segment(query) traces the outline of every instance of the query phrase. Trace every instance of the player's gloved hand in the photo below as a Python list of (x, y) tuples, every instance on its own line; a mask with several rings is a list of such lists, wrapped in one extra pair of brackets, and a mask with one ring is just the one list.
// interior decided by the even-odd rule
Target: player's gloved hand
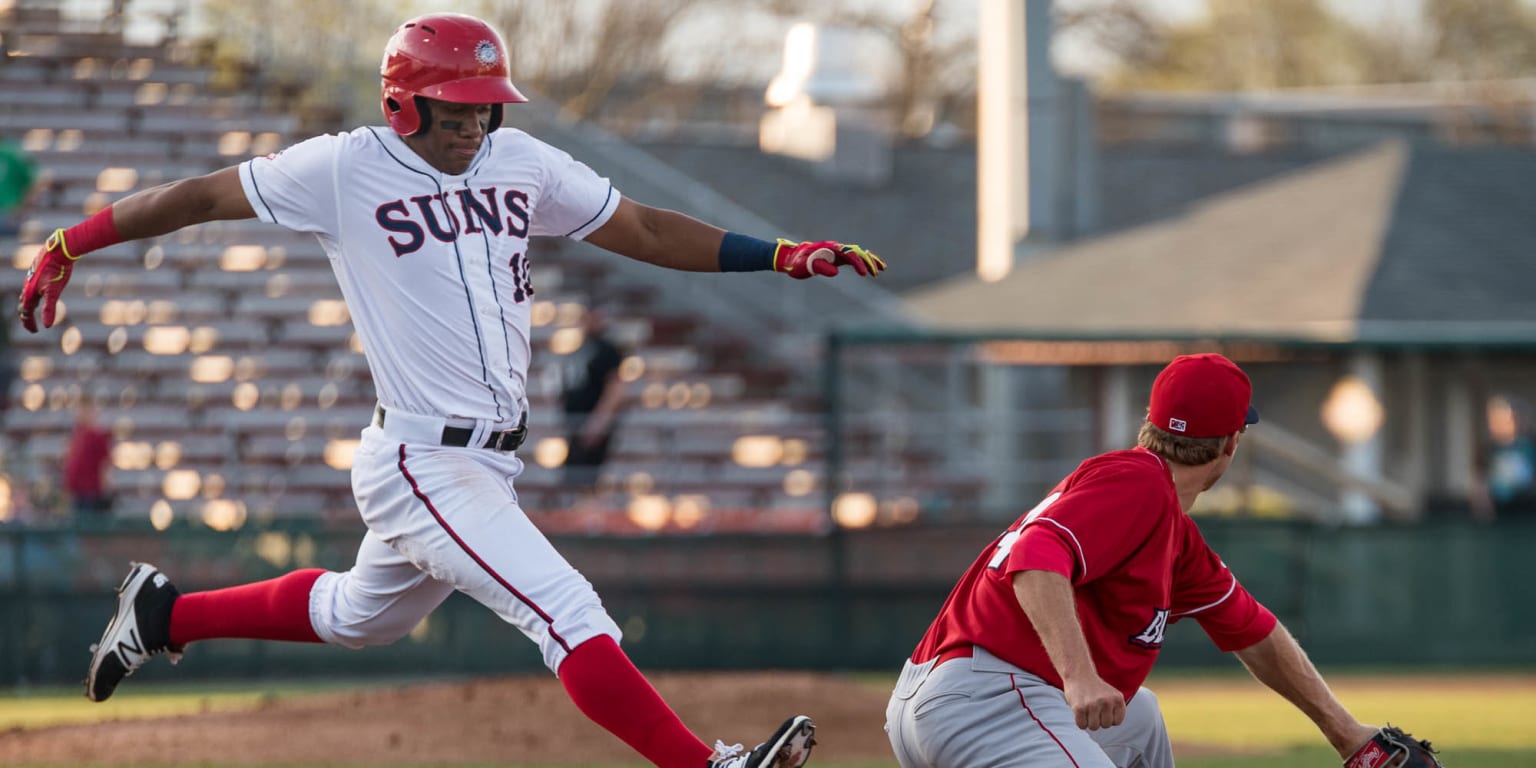
[(62, 229), (57, 229), (48, 239), (35, 258), (28, 273), (20, 296), (18, 313), (22, 324), (29, 332), (37, 333), (38, 327), (35, 312), (41, 302), (43, 327), (51, 327), (55, 320), (58, 300), (71, 275), (73, 267), (79, 256), (71, 255), (66, 246)]
[(774, 271), (785, 273), (796, 279), (804, 279), (818, 275), (828, 277), (835, 276), (843, 265), (850, 266), (859, 276), (874, 276), (886, 269), (886, 263), (875, 254), (857, 245), (826, 241), (798, 243), (780, 238), (774, 256)]
[(1342, 764), (1346, 768), (1443, 768), (1429, 742), (1415, 739), (1404, 731), (1389, 724), (1377, 730), (1373, 736)]

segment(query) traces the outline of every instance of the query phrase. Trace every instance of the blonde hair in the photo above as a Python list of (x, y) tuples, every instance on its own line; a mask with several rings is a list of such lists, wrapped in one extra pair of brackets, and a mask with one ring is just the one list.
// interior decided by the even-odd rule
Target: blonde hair
[(1172, 434), (1157, 427), (1150, 422), (1144, 421), (1137, 436), (1137, 446), (1155, 453), (1173, 463), (1190, 466), (1200, 466), (1220, 458), (1227, 437), (1195, 438)]

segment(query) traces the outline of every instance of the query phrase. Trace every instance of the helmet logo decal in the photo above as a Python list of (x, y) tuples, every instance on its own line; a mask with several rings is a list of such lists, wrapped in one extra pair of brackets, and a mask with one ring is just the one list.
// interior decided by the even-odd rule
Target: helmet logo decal
[(499, 52), (494, 44), (488, 40), (482, 40), (475, 46), (475, 58), (477, 62), (483, 66), (491, 66), (498, 63), (500, 56)]

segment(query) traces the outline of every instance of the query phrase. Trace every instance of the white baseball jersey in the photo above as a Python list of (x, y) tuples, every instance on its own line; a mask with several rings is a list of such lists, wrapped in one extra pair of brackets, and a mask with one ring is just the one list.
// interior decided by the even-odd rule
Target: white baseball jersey
[(620, 200), (610, 183), (567, 155), (515, 129), (502, 129), (488, 136), (467, 172), (453, 177), (434, 170), (389, 129), (362, 128), (347, 134), (312, 138), (273, 156), (249, 160), (239, 168), (244, 190), (260, 219), (317, 235), (329, 256), (363, 345), (386, 417), (363, 428), (352, 470), (353, 494), (368, 533), (350, 570), (321, 575), (310, 593), (311, 626), (324, 641), (349, 647), (388, 644), (405, 635), (456, 589), (475, 598), (537, 643), (550, 670), (556, 670), (574, 647), (596, 636), (622, 636), (589, 582), (557, 552), (524, 514), (513, 486), (524, 465), (513, 452), (441, 445), (444, 425), (474, 428), (470, 446), (482, 445), (489, 430), (512, 427), (526, 408), (525, 385), (530, 355), (530, 284), (527, 257), (529, 235), (585, 237), (609, 220)]
[(514, 424), (526, 409), (526, 379), (530, 358), (530, 308), (533, 294), (527, 252), (530, 235), (583, 238), (602, 226), (617, 208), (620, 196), (611, 183), (565, 153), (516, 129), (504, 128), (489, 135), (466, 173), (451, 176), (434, 169), (390, 129), (366, 127), (345, 134), (317, 136), (270, 156), (249, 160), (239, 168), (244, 191), (260, 219), (294, 230), (315, 233), (328, 254), (368, 361), (380, 403), (387, 409), (500, 424)]

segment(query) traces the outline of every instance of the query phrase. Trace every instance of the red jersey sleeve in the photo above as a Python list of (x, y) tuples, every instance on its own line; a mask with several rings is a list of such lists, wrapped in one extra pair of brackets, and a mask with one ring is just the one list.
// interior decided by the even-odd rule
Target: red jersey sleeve
[(1026, 570), (1045, 570), (1057, 572), (1070, 580), (1076, 580), (1078, 560), (1076, 550), (1053, 526), (1046, 525), (1026, 526), (1010, 560), (1008, 573)]
[(1171, 487), (1165, 467), (1148, 453), (1145, 459), (1134, 454), (1083, 466), (1027, 517), (1019, 544), (1012, 548), (1006, 571), (1010, 573), (1027, 570), (1052, 570), (1067, 576), (1076, 586), (1088, 583), (1115, 569), (1143, 545), (1155, 527), (1163, 523)]
[(1176, 565), (1170, 619), (1175, 622), (1185, 617), (1193, 617), (1221, 651), (1230, 652), (1246, 648), (1266, 638), (1278, 623), (1276, 617), (1249, 593), (1221, 559), (1206, 543), (1192, 520), (1186, 518), (1182, 521), (1186, 527), (1184, 546)]

